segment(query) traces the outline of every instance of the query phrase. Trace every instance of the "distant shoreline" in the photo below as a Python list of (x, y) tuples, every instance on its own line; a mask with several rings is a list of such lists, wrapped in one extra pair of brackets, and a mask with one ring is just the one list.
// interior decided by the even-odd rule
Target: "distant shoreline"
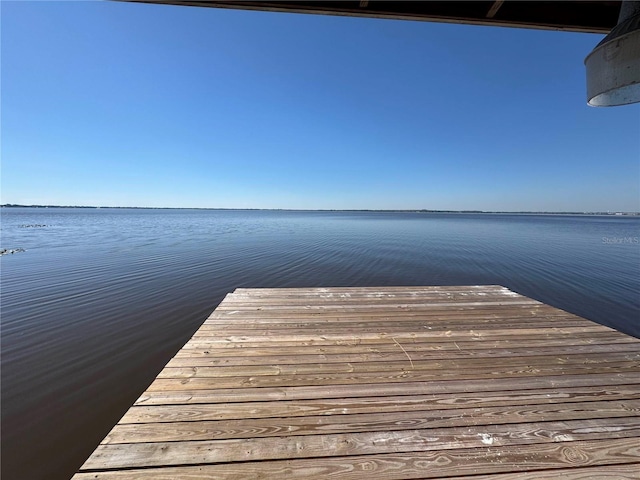
[(304, 212), (353, 212), (402, 213), (426, 213), (449, 214), (509, 214), (532, 215), (567, 215), (608, 216), (640, 216), (640, 212), (579, 212), (523, 211), (494, 211), (472, 210), (442, 210), (420, 209), (304, 209), (282, 208), (226, 208), (204, 207), (125, 207), (103, 206), (30, 205), (14, 204), (2, 204), (0, 208), (27, 208), (60, 209), (64, 208), (69, 209), (120, 209), (125, 210), (129, 209), (150, 210), (206, 210), (229, 211), (281, 211)]

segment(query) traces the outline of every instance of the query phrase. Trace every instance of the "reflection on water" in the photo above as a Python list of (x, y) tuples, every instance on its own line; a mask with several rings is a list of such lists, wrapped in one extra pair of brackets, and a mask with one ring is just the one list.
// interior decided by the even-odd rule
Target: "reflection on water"
[(2, 249), (26, 251), (2, 256), (2, 479), (68, 479), (118, 419), (222, 299), (236, 287), (276, 287), (499, 284), (533, 298), (640, 337), (640, 217), (610, 217), (380, 213), (89, 209), (15, 209), (2, 209)]

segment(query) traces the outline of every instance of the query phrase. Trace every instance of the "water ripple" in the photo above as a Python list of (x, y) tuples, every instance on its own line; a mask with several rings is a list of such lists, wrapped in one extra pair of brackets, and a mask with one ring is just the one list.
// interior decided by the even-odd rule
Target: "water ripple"
[[(541, 301), (635, 335), (640, 335), (640, 244), (640, 218), (367, 213), (144, 210), (2, 209), (2, 248), (25, 248), (25, 253), (2, 256), (2, 376), (3, 468), (14, 478), (69, 478), (118, 418), (226, 294), (238, 287), (277, 287), (500, 284)], [(49, 447), (57, 443), (76, 446), (62, 455)], [(21, 228), (20, 225), (47, 225), (41, 228)]]

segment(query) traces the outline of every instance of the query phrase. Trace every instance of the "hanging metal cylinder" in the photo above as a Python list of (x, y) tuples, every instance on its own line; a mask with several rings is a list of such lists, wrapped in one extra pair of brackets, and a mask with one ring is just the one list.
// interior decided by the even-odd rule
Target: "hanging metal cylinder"
[(611, 31), (593, 50), (585, 59), (587, 86), (587, 103), (591, 106), (616, 106), (640, 102), (640, 1), (632, 0), (623, 0), (617, 24)]

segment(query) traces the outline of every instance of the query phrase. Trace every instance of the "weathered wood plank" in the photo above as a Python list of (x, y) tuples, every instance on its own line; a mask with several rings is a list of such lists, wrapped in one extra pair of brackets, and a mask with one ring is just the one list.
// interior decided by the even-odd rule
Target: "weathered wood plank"
[(292, 351), (311, 350), (307, 347), (323, 347), (318, 351), (323, 352), (332, 347), (350, 347), (345, 351), (351, 351), (352, 346), (372, 349), (397, 348), (399, 343), (405, 348), (427, 349), (436, 348), (443, 343), (458, 344), (457, 349), (462, 341), (484, 346), (486, 342), (503, 342), (503, 345), (526, 343), (533, 342), (539, 345), (561, 345), (565, 341), (576, 341), (585, 340), (585, 343), (606, 343), (607, 341), (619, 343), (619, 338), (616, 334), (593, 332), (581, 332), (557, 333), (549, 332), (538, 335), (532, 333), (525, 335), (510, 334), (505, 331), (504, 335), (490, 335), (480, 332), (458, 332), (447, 335), (428, 335), (413, 339), (407, 336), (395, 335), (371, 339), (367, 338), (360, 338), (356, 335), (343, 336), (341, 340), (335, 339), (324, 339), (319, 337), (297, 341), (293, 339), (274, 341), (267, 341), (245, 342), (230, 340), (223, 340), (212, 342), (195, 340), (187, 342), (181, 350), (186, 355), (191, 350), (225, 350), (233, 352), (242, 349), (246, 351), (250, 349), (278, 349), (288, 347), (294, 347)]
[[(313, 374), (305, 373), (285, 375), (264, 375), (233, 377), (218, 377), (213, 380), (207, 377), (173, 378), (157, 378), (148, 388), (149, 392), (159, 391), (240, 388), (252, 388), (300, 386), (335, 386), (339, 385), (404, 383), (408, 381), (423, 382), (470, 379), (496, 379), (560, 375), (567, 370), (566, 365), (501, 365), (495, 364), (482, 367), (466, 369), (462, 372), (445, 370), (421, 370), (411, 369), (411, 364), (408, 359), (404, 367), (393, 371), (373, 372), (323, 373)], [(637, 373), (640, 377), (640, 364), (636, 361), (622, 361), (618, 362), (571, 365), (570, 371), (574, 374), (589, 375), (603, 373)]]
[(284, 312), (300, 310), (307, 311), (319, 311), (330, 310), (341, 311), (345, 309), (368, 310), (409, 310), (409, 306), (413, 311), (440, 309), (455, 307), (499, 307), (504, 308), (510, 306), (532, 305), (549, 308), (545, 304), (525, 297), (513, 298), (505, 298), (499, 295), (485, 296), (453, 296), (434, 298), (421, 296), (397, 298), (367, 297), (336, 299), (302, 299), (298, 298), (284, 299), (249, 299), (239, 302), (221, 304), (215, 314), (222, 315), (231, 310), (243, 312), (258, 311), (272, 311), (276, 310)]
[(243, 480), (249, 478), (276, 478), (305, 479), (338, 478), (346, 480), (358, 480), (374, 478), (387, 480), (441, 478), (467, 474), (486, 474), (506, 472), (533, 472), (558, 468), (565, 472), (568, 468), (609, 465), (613, 466), (636, 463), (640, 452), (640, 446), (635, 439), (619, 439), (621, 440), (577, 442), (569, 447), (563, 444), (525, 445), (487, 449), (466, 449), (424, 452), (401, 455), (395, 454), (324, 458), (315, 458), (296, 460), (249, 462), (191, 467), (157, 468), (119, 472), (92, 472), (75, 475), (74, 480), (183, 480)]
[(425, 395), (383, 396), (368, 397), (242, 402), (205, 404), (200, 403), (170, 405), (133, 405), (120, 421), (118, 425), (141, 423), (170, 422), (197, 422), (215, 420), (253, 419), (275, 417), (288, 417), (329, 415), (333, 416), (372, 413), (430, 411), (473, 407), (477, 410), (490, 407), (551, 404), (627, 400), (640, 400), (640, 383), (633, 385), (600, 385), (589, 387), (568, 387), (547, 389), (512, 391), (479, 392), (441, 393)]
[[(336, 321), (332, 322), (277, 322), (265, 324), (253, 321), (227, 323), (205, 324), (195, 333), (193, 337), (228, 335), (236, 334), (241, 335), (276, 335), (286, 332), (290, 334), (307, 333), (305, 334), (324, 333), (328, 330), (338, 333), (346, 332), (367, 333), (372, 332), (379, 333), (397, 330), (401, 321), (395, 319), (388, 321), (362, 321), (349, 323)], [(455, 322), (426, 322), (422, 320), (412, 319), (402, 322), (402, 328), (416, 331), (428, 329), (438, 331), (449, 330), (453, 328), (466, 330), (491, 329), (495, 328), (495, 318), (481, 319), (475, 321)], [(501, 322), (501, 327), (505, 329), (520, 328), (554, 328), (579, 327), (584, 326), (584, 320), (576, 319), (566, 319), (562, 317), (542, 317), (529, 320), (521, 319)]]
[(286, 308), (278, 306), (268, 307), (241, 308), (230, 305), (220, 309), (210, 316), (208, 322), (223, 318), (230, 319), (236, 317), (241, 318), (243, 314), (248, 317), (259, 317), (267, 318), (271, 316), (275, 318), (300, 317), (314, 318), (323, 316), (332, 317), (361, 317), (389, 316), (395, 313), (425, 317), (429, 316), (444, 317), (448, 315), (458, 315), (462, 314), (473, 315), (477, 314), (492, 315), (498, 315), (502, 313), (508, 315), (517, 315), (522, 312), (528, 312), (532, 315), (545, 315), (554, 312), (553, 308), (546, 305), (532, 302), (522, 302), (507, 304), (496, 302), (485, 304), (481, 302), (451, 305), (441, 304), (429, 306), (423, 303), (422, 307), (410, 304), (396, 305), (393, 309), (386, 306), (358, 307), (347, 307), (335, 308), (319, 306), (315, 307), (290, 307)]
[[(412, 479), (423, 480), (436, 477), (425, 477), (418, 472), (419, 478), (411, 476), (415, 468), (408, 469), (400, 478), (398, 473), (379, 468), (377, 460), (374, 465), (363, 461), (355, 463), (348, 471), (343, 472), (338, 467), (333, 471), (328, 464), (316, 469), (308, 461), (301, 465), (297, 462), (283, 461), (292, 467), (266, 462), (264, 470), (252, 463), (244, 464), (245, 468), (234, 468), (238, 464), (233, 464), (222, 469), (215, 466), (166, 468), (120, 472), (111, 471), (94, 474), (79, 474), (73, 478), (79, 480), (147, 480), (151, 479), (166, 480), (192, 480), (196, 479), (211, 480), (232, 480), (252, 478), (281, 478), (286, 474), (288, 478), (328, 478), (331, 474), (346, 479), (369, 478), (373, 475), (377, 478), (389, 480), (400, 479)], [(447, 480), (629, 480), (640, 480), (640, 463), (620, 465), (612, 464), (584, 468), (580, 467), (567, 469), (525, 472), (463, 476), (447, 476)], [(397, 459), (391, 458), (386, 461), (397, 465)], [(477, 470), (483, 469), (483, 465), (473, 463)], [(319, 470), (324, 477), (311, 476)], [(413, 463), (408, 461), (402, 464), (413, 468)], [(346, 470), (348, 464), (345, 460), (341, 466)], [(432, 467), (442, 475), (448, 473)], [(450, 463), (453, 455), (446, 458)], [(498, 470), (504, 470), (503, 465)], [(439, 457), (445, 460), (445, 456)], [(401, 461), (407, 457), (401, 457)]]
[(243, 438), (255, 438), (279, 436), (294, 436), (324, 434), (413, 430), (436, 428), (520, 423), (525, 420), (531, 422), (628, 417), (638, 416), (640, 412), (640, 400), (598, 402), (491, 407), (485, 407), (480, 411), (476, 408), (466, 408), (412, 412), (395, 412), (326, 416), (310, 416), (291, 418), (277, 418), (187, 422), (117, 425), (103, 440), (102, 444), (163, 442)]
[(640, 433), (640, 418), (609, 418), (604, 419), (474, 426), (430, 429), (356, 433), (311, 435), (303, 439), (293, 436), (204, 441), (166, 442), (131, 444), (100, 445), (81, 468), (85, 470), (218, 463), (241, 462), (263, 460), (294, 459), (341, 456), (434, 451), (469, 448), (483, 449), (489, 446), (523, 445), (545, 443), (559, 443), (601, 439), (604, 432), (609, 439), (636, 438)]
[(372, 346), (397, 344), (424, 343), (441, 343), (446, 340), (453, 342), (482, 342), (486, 341), (546, 339), (558, 341), (571, 338), (585, 338), (594, 343), (618, 338), (618, 334), (601, 330), (597, 327), (584, 327), (586, 328), (564, 329), (547, 328), (536, 333), (535, 329), (516, 329), (500, 331), (490, 330), (446, 331), (402, 332), (394, 332), (386, 334), (316, 335), (282, 336), (274, 338), (264, 337), (230, 336), (201, 339), (192, 339), (184, 346), (182, 350), (205, 348), (215, 348), (230, 349), (267, 347), (271, 346), (280, 347), (322, 346), (345, 345), (351, 346), (362, 345)]
[(325, 315), (336, 316), (350, 315), (368, 316), (393, 315), (397, 313), (420, 315), (446, 315), (460, 313), (466, 313), (470, 315), (501, 311), (506, 314), (514, 315), (521, 311), (534, 311), (538, 314), (552, 313), (553, 307), (531, 300), (512, 299), (507, 301), (484, 302), (480, 301), (472, 302), (464, 302), (456, 301), (433, 304), (425, 303), (393, 303), (382, 305), (355, 304), (345, 301), (344, 305), (339, 306), (331, 305), (298, 305), (286, 306), (282, 305), (262, 306), (249, 306), (225, 304), (220, 304), (211, 318), (222, 317), (229, 317), (240, 314), (258, 316), (267, 316), (271, 315), (278, 316), (302, 315), (307, 316), (321, 316)]
[[(383, 344), (368, 345), (352, 341), (339, 345), (300, 345), (294, 346), (284, 345), (265, 347), (236, 346), (215, 348), (211, 346), (181, 349), (174, 358), (180, 358), (201, 356), (221, 358), (227, 357), (246, 356), (301, 355), (350, 354), (397, 353), (401, 351), (396, 341)], [(558, 338), (511, 339), (489, 340), (484, 338), (481, 342), (476, 339), (462, 340), (443, 340), (435, 342), (406, 342), (401, 345), (408, 352), (424, 352), (461, 351), (476, 349), (492, 350), (502, 348), (539, 347), (557, 346), (627, 344), (637, 346), (638, 340), (628, 337), (617, 335), (605, 338), (601, 337), (596, 339), (591, 336), (571, 335)]]
[(476, 392), (518, 390), (523, 390), (610, 385), (640, 384), (640, 374), (633, 372), (629, 373), (615, 373), (580, 375), (563, 374), (553, 376), (498, 379), (483, 379), (370, 384), (332, 385), (330, 389), (325, 386), (294, 386), (270, 388), (252, 388), (199, 390), (159, 391), (146, 391), (136, 400), (135, 405), (168, 404), (216, 403), (255, 401), (293, 400), (300, 399), (351, 398), (381, 396), (419, 395), (447, 393), (453, 395), (463, 392)]
[(555, 480), (559, 479), (568, 480), (636, 480), (640, 479), (640, 463), (632, 463), (634, 464), (600, 466), (557, 470), (557, 469), (545, 471), (523, 472), (499, 474), (447, 477), (447, 480)]
[(501, 285), (430, 285), (428, 286), (420, 285), (418, 286), (395, 286), (373, 287), (354, 287), (350, 286), (334, 287), (301, 287), (249, 288), (238, 288), (228, 296), (231, 299), (245, 295), (255, 296), (268, 295), (313, 295), (315, 296), (330, 293), (343, 293), (354, 294), (358, 293), (367, 294), (386, 294), (414, 292), (421, 294), (433, 292), (441, 292), (445, 293), (454, 292), (461, 292), (465, 293), (470, 292), (498, 291), (508, 295), (520, 295)]
[(186, 367), (165, 367), (156, 378), (169, 378), (178, 379), (182, 378), (209, 377), (215, 378), (224, 377), (260, 376), (316, 374), (386, 372), (427, 371), (432, 370), (451, 371), (455, 369), (476, 370), (488, 368), (494, 369), (498, 363), (502, 367), (513, 366), (548, 367), (552, 365), (561, 365), (568, 368), (575, 365), (580, 366), (591, 364), (604, 365), (609, 363), (626, 362), (640, 362), (640, 352), (609, 352), (611, 353), (565, 355), (559, 356), (519, 356), (502, 358), (498, 361), (494, 358), (490, 358), (423, 360), (415, 359), (407, 355), (399, 361), (369, 362), (346, 362), (299, 364), (291, 360), (278, 364), (254, 366)]
[[(379, 362), (406, 361), (406, 354), (397, 347), (395, 352), (379, 352), (328, 354), (324, 353), (310, 354), (259, 356), (244, 355), (240, 356), (243, 352), (239, 352), (237, 357), (217, 357), (213, 354), (209, 355), (198, 355), (187, 357), (175, 357), (168, 363), (167, 367), (235, 366), (248, 365), (269, 365), (288, 364), (299, 365), (304, 364), (358, 362)], [(411, 357), (414, 361), (427, 360), (449, 360), (478, 358), (489, 358), (496, 359), (504, 357), (511, 358), (518, 356), (525, 357), (539, 355), (561, 356), (565, 355), (590, 353), (618, 353), (622, 352), (635, 353), (640, 352), (640, 343), (631, 343), (596, 345), (561, 345), (553, 347), (533, 347), (482, 349), (461, 348), (467, 345), (456, 347), (452, 344), (450, 349), (445, 349), (422, 351), (411, 350)]]
[(215, 326), (219, 323), (231, 323), (241, 325), (308, 322), (347, 324), (357, 322), (366, 322), (383, 321), (396, 323), (403, 321), (427, 321), (435, 325), (445, 322), (468, 322), (472, 319), (485, 320), (494, 320), (503, 318), (507, 321), (522, 320), (529, 320), (558, 318), (575, 319), (576, 316), (558, 310), (537, 306), (533, 308), (505, 309), (499, 307), (481, 310), (477, 309), (471, 314), (467, 311), (454, 311), (450, 310), (436, 311), (420, 311), (416, 310), (400, 311), (383, 311), (355, 314), (348, 314), (331, 311), (324, 313), (283, 314), (277, 311), (272, 312), (244, 313), (238, 310), (233, 310), (224, 314), (214, 313), (204, 322), (203, 326)]

